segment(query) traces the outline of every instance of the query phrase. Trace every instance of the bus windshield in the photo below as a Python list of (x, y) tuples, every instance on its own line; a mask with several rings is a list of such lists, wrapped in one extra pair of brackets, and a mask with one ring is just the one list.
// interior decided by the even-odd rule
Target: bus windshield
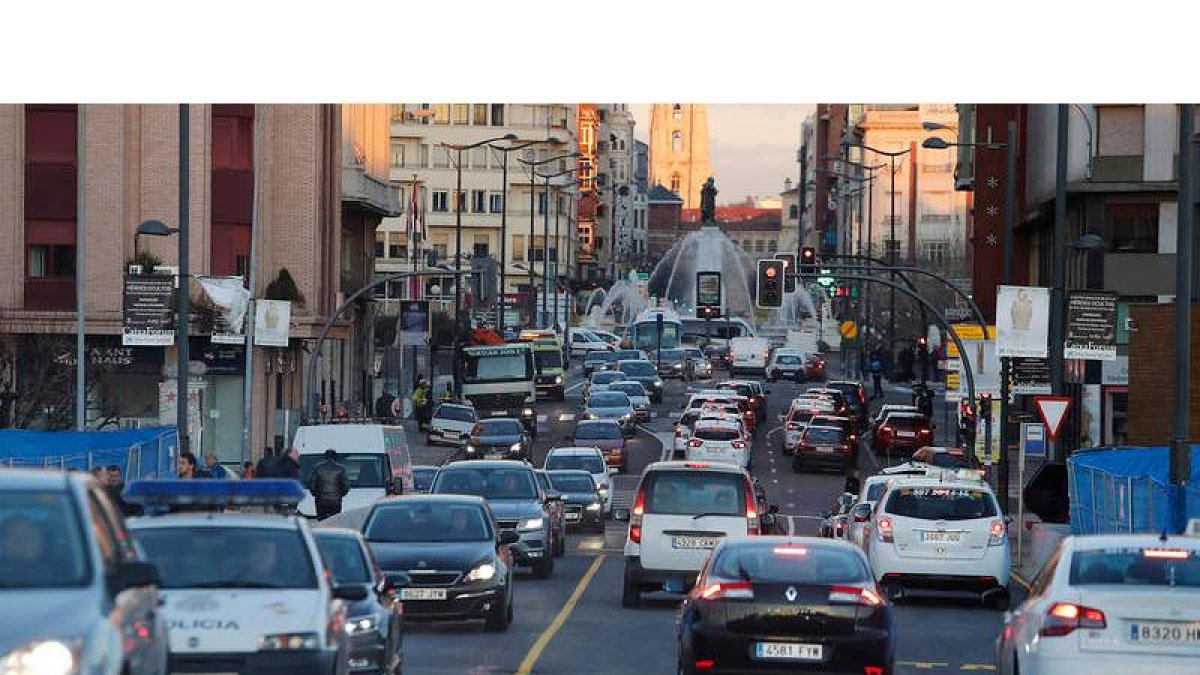
[(498, 348), (464, 351), (465, 372), (464, 380), (469, 383), (497, 382), (531, 380), (534, 376), (533, 369), (533, 360), (528, 348)]
[(682, 333), (682, 324), (676, 320), (664, 320), (661, 325), (661, 346), (659, 340), (658, 322), (654, 321), (642, 321), (634, 323), (630, 328), (629, 335), (633, 348), (644, 350), (657, 350), (660, 345), (663, 349), (679, 347)]

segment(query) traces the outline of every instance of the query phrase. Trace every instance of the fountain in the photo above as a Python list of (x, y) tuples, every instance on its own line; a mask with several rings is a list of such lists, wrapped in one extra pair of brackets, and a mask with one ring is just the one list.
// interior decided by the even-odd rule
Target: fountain
[(597, 291), (603, 294), (603, 300), (598, 306), (594, 302), (597, 294), (593, 294), (586, 312), (587, 316), (585, 323), (589, 327), (600, 328), (602, 322), (612, 313), (612, 321), (618, 325), (624, 325), (650, 306), (650, 301), (643, 284), (638, 278), (636, 272), (630, 271), (628, 278), (616, 280), (607, 291)]

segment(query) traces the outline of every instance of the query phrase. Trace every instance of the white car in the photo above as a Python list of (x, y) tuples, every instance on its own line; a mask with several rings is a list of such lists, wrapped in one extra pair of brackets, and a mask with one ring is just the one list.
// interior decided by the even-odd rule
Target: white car
[(741, 468), (748, 468), (750, 461), (750, 445), (747, 441), (740, 423), (721, 419), (706, 419), (702, 416), (694, 425), (685, 452), (685, 460), (695, 462), (725, 462)]
[(569, 349), (571, 356), (583, 356), (592, 351), (612, 351), (615, 347), (588, 330), (580, 329), (570, 329)]
[(620, 344), (621, 338), (613, 333), (601, 330), (593, 329), (589, 329), (589, 332), (603, 341), (615, 347)]
[[(173, 503), (165, 490), (183, 491), (190, 512), (132, 519), (129, 524), (134, 540), (161, 572), (162, 614), (169, 631), (169, 667), (172, 672), (221, 672), (243, 668), (256, 671), (283, 660), (291, 673), (347, 673), (352, 631), (346, 630), (347, 603), (365, 600), (369, 591), (362, 585), (335, 587), (327, 574), (306, 518), (301, 516), (254, 513), (193, 512), (197, 505), (219, 506), (204, 501), (239, 498), (230, 502), (248, 506), (267, 506), (280, 501), (278, 493), (269, 498), (265, 492), (295, 492), (281, 501), (293, 507), (301, 500), (302, 487), (283, 481), (236, 481), (224, 494), (214, 497), (211, 491), (201, 490), (208, 481), (192, 481), (195, 487), (168, 483), (147, 488), (150, 494), (141, 502), (149, 506)], [(136, 481), (128, 490), (136, 495)]]
[(746, 471), (732, 464), (671, 461), (651, 463), (642, 474), (631, 509), (618, 508), (613, 511), (614, 520), (629, 522), (624, 550), (623, 607), (639, 606), (642, 591), (667, 590), (680, 592), (693, 583), (713, 548), (721, 542), (760, 534), (764, 523), (759, 512), (752, 481)]
[(792, 454), (803, 436), (805, 430), (814, 417), (821, 415), (833, 415), (834, 406), (830, 403), (813, 399), (800, 399), (794, 401), (785, 418), (783, 441), (783, 454), (788, 455)]
[(476, 413), (473, 406), (453, 403), (443, 403), (437, 407), (430, 420), (427, 441), (429, 445), (447, 444), (454, 445), (465, 445), (470, 434), (478, 420)]
[(616, 370), (594, 371), (589, 380), (584, 383), (581, 394), (581, 397), (585, 406), (587, 402), (587, 398), (594, 393), (607, 390), (609, 386), (614, 383), (625, 379), (624, 373)]
[(1006, 523), (993, 492), (987, 483), (958, 476), (956, 472), (947, 472), (941, 476), (897, 477), (888, 486), (873, 513), (865, 539), (865, 549), (877, 580), (890, 597), (899, 598), (909, 589), (965, 590), (980, 593), (985, 604), (996, 609), (1008, 609), (1008, 585), (1011, 560)]
[(712, 363), (702, 350), (697, 347), (683, 347), (687, 357), (693, 361), (694, 377), (699, 378), (710, 379), (714, 377), (714, 369)]
[(1025, 602), (1007, 616), (1005, 628), (997, 640), (997, 661), (1000, 674), (1043, 675), (1050, 673), (1086, 673), (1093, 675), (1144, 673), (1175, 675), (1200, 672), (1200, 539), (1185, 536), (1162, 539), (1157, 535), (1120, 534), (1066, 537), (1038, 575)]
[(736, 337), (729, 340), (730, 359), (731, 363), (730, 369), (731, 375), (735, 376), (739, 373), (746, 372), (765, 376), (771, 349), (770, 341), (765, 338), (749, 337)]
[(854, 506), (852, 507), (848, 524), (846, 539), (860, 547), (864, 547), (864, 537), (875, 505), (883, 495), (888, 483), (894, 477), (889, 475), (875, 475), (866, 478), (862, 483), (861, 489)]
[(599, 449), (592, 447), (559, 447), (550, 449), (543, 463), (543, 469), (550, 470), (570, 469), (587, 471), (592, 477), (603, 500), (603, 513), (608, 514), (612, 509), (613, 492), (611, 485), (611, 476), (618, 472), (616, 467), (607, 467), (603, 453)]

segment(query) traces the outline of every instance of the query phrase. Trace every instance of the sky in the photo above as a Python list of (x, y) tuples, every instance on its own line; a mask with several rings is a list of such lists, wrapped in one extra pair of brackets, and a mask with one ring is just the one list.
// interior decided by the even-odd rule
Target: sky
[[(790, 177), (794, 182), (799, 172), (796, 157), (800, 134), (800, 126), (805, 116), (814, 108), (810, 105), (759, 104), (709, 104), (708, 109), (710, 157), (715, 174), (719, 203), (740, 203), (748, 196), (777, 196), (783, 189), (783, 179)], [(636, 121), (635, 136), (643, 141), (648, 141), (651, 104), (629, 104)]]

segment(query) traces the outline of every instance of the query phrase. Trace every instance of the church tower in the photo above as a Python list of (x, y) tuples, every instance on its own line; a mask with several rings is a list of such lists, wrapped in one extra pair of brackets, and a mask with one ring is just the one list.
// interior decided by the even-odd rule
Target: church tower
[(683, 209), (699, 209), (701, 188), (713, 171), (709, 158), (707, 111), (705, 105), (685, 104), (654, 104), (651, 111), (649, 160), (651, 185), (660, 184), (683, 199)]

